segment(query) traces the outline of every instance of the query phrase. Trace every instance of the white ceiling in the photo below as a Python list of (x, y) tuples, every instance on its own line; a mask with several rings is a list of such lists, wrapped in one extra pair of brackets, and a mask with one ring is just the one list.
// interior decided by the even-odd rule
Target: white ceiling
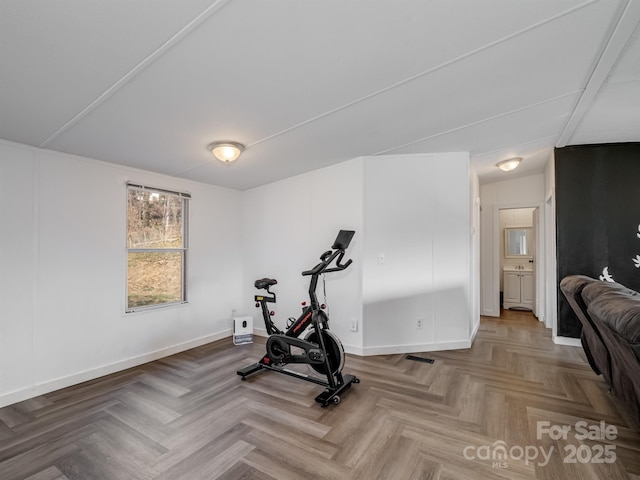
[[(469, 151), (482, 183), (541, 172), (554, 147), (576, 144), (640, 141), (640, 0), (384, 0), (179, 0), (0, 0), (0, 138), (17, 142), (242, 190), (365, 155), (458, 151)], [(205, 146), (216, 140), (234, 140), (248, 146), (239, 161), (228, 167), (213, 159)], [(524, 157), (521, 167), (508, 175), (495, 168), (495, 163), (512, 155)]]

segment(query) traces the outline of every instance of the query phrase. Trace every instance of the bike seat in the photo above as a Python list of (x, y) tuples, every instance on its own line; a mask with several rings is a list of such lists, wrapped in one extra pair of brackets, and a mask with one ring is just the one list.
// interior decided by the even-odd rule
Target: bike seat
[(261, 278), (263, 279), (259, 279), (254, 282), (254, 286), (258, 289), (264, 289), (276, 284), (277, 284), (277, 280), (276, 279), (266, 278)]

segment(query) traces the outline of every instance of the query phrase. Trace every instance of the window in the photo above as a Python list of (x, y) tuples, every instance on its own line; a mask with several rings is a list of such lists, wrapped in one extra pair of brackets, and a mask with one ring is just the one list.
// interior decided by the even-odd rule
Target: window
[(129, 184), (127, 190), (127, 264), (127, 313), (155, 307), (186, 302), (187, 223), (189, 194), (173, 192), (137, 185)]

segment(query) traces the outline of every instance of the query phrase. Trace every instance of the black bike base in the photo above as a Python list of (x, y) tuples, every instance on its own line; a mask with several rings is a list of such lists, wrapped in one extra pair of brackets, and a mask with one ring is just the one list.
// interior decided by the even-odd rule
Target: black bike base
[(315, 401), (325, 407), (332, 403), (336, 404), (340, 403), (340, 394), (350, 388), (351, 384), (356, 383), (360, 383), (359, 379), (353, 375), (347, 374), (342, 377), (342, 382), (338, 382), (337, 386), (333, 389), (327, 382), (315, 377), (284, 368), (283, 366), (275, 365), (267, 365), (263, 363), (255, 363), (237, 371), (237, 373), (244, 381), (247, 376), (263, 370), (270, 370), (294, 377), (326, 387), (323, 393), (322, 393), (315, 398)]
[(315, 399), (316, 402), (321, 404), (322, 407), (326, 407), (331, 403), (336, 404), (340, 403), (340, 394), (350, 388), (353, 383), (358, 383), (361, 381), (356, 377), (347, 373), (344, 377), (344, 380), (342, 384), (337, 386), (336, 389), (326, 388), (324, 392), (317, 396)]

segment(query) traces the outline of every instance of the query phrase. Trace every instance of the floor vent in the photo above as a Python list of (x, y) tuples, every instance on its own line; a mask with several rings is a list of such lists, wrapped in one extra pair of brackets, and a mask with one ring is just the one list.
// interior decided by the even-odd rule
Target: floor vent
[(417, 361), (425, 363), (432, 364), (434, 363), (434, 360), (429, 358), (420, 357), (412, 355), (407, 355), (405, 359)]

